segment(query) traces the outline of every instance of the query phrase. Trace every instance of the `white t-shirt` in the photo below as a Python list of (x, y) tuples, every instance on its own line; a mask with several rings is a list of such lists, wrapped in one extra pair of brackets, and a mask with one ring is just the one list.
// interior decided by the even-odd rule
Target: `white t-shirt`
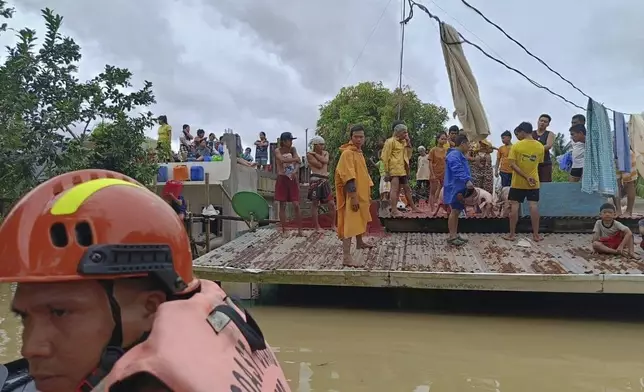
[(630, 230), (626, 226), (618, 221), (614, 220), (610, 227), (606, 227), (601, 220), (597, 220), (593, 230), (594, 233), (599, 234), (599, 238), (611, 237), (618, 233), (623, 231)]
[(425, 156), (419, 156), (418, 158), (418, 162), (416, 179), (419, 180), (429, 180), (430, 175), (428, 155), (423, 155)]
[(584, 168), (584, 161), (585, 143), (581, 142), (572, 142), (572, 168)]

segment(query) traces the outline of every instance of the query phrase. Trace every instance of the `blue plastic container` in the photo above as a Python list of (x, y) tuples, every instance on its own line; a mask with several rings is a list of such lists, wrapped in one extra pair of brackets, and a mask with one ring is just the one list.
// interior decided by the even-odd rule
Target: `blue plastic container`
[(168, 167), (166, 166), (160, 166), (158, 170), (157, 177), (157, 182), (164, 183), (168, 181)]
[(201, 166), (196, 166), (196, 165), (191, 167), (190, 172), (190, 177), (191, 181), (204, 181), (205, 175), (204, 168)]

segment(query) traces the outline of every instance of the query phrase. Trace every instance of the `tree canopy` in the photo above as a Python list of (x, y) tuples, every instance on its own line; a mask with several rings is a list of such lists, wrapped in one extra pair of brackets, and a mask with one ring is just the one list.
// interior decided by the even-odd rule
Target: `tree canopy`
[[(146, 81), (140, 90), (133, 89), (131, 71), (106, 64), (104, 71), (87, 81), (78, 80), (78, 64), (81, 58), (81, 48), (73, 39), (61, 33), (63, 18), (47, 7), (41, 12), (47, 29), (39, 41), (35, 30), (28, 28), (16, 29), (17, 44), (7, 48), (6, 56), (0, 57), (0, 199), (15, 200), (41, 182), (60, 173), (85, 168), (104, 168), (118, 171), (131, 176), (145, 184), (151, 184), (155, 179), (157, 166), (144, 147), (145, 130), (153, 125), (152, 113), (141, 110), (155, 102), (151, 83)], [(12, 17), (13, 11), (4, 0), (0, 0), (0, 34), (9, 32), (5, 21)], [(94, 126), (99, 132), (91, 133)]]
[[(444, 130), (444, 125), (448, 118), (446, 109), (436, 105), (422, 102), (413, 90), (406, 85), (402, 91), (398, 90), (393, 91), (383, 86), (381, 82), (364, 82), (353, 86), (343, 87), (335, 98), (320, 106), (320, 117), (317, 124), (318, 134), (324, 138), (331, 158), (331, 172), (335, 168), (339, 155), (339, 147), (349, 140), (349, 129), (351, 125), (360, 123), (365, 127), (367, 139), (363, 150), (373, 178), (378, 179), (377, 169), (374, 164), (378, 159), (378, 143), (392, 136), (392, 124), (397, 118), (398, 105), (401, 104), (401, 118), (408, 127), (411, 140), (415, 147), (422, 146), (429, 147), (434, 145), (437, 133)], [(412, 177), (415, 173), (416, 159), (412, 159)]]

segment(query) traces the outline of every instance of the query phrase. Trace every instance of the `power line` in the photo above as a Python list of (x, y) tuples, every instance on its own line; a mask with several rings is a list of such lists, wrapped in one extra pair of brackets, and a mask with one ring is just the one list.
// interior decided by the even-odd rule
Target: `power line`
[(377, 30), (392, 0), (388, 0), (388, 1), (372, 30), (355, 60), (348, 74), (347, 75), (343, 84), (346, 84), (348, 80), (359, 61), (370, 41), (373, 36)]
[[(581, 106), (574, 103), (563, 96), (555, 92), (551, 89), (533, 80), (522, 72), (502, 61), (487, 53), (483, 48), (467, 39), (459, 32), (458, 34), (461, 40), (458, 42), (446, 42), (441, 31), (440, 37), (442, 42), (448, 45), (456, 45), (466, 43), (477, 49), (484, 55), (490, 59), (502, 65), (506, 68), (518, 74), (527, 80), (536, 87), (544, 90), (577, 108), (581, 110), (587, 110)], [(425, 12), (430, 18), (436, 20), (440, 25), (442, 31), (442, 26), (444, 22), (430, 12), (424, 5), (420, 4), (413, 0), (408, 0), (410, 7), (409, 16), (401, 23), (408, 23), (413, 17), (413, 10), (415, 6)]]

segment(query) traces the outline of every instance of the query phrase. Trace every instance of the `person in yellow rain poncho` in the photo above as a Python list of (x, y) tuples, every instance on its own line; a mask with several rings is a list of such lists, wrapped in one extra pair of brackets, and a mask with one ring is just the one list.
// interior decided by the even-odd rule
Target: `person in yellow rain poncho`
[[(391, 181), (391, 195), (398, 195), (401, 189), (404, 190), (406, 198), (410, 201), (409, 205), (414, 212), (420, 212), (413, 200), (411, 188), (409, 184), (410, 160), (412, 153), (412, 148), (407, 126), (401, 121), (395, 121), (392, 127), (393, 136), (385, 141), (381, 154), (381, 159), (385, 164), (386, 180)], [(398, 217), (400, 214), (397, 210), (397, 199), (392, 196), (390, 209), (392, 218)]]
[(157, 153), (158, 161), (163, 163), (172, 162), (171, 142), (171, 138), (172, 128), (168, 123), (167, 116), (161, 115), (158, 119), (159, 125), (158, 134), (157, 149)]
[(335, 186), (337, 202), (337, 233), (343, 244), (343, 264), (347, 266), (360, 267), (360, 263), (353, 260), (351, 253), (351, 246), (352, 238), (356, 236), (356, 249), (370, 248), (374, 246), (364, 241), (363, 236), (371, 219), (370, 209), (372, 181), (370, 177), (362, 150), (365, 138), (364, 127), (360, 125), (353, 125), (350, 130), (350, 141), (340, 147), (341, 153), (335, 172)]

